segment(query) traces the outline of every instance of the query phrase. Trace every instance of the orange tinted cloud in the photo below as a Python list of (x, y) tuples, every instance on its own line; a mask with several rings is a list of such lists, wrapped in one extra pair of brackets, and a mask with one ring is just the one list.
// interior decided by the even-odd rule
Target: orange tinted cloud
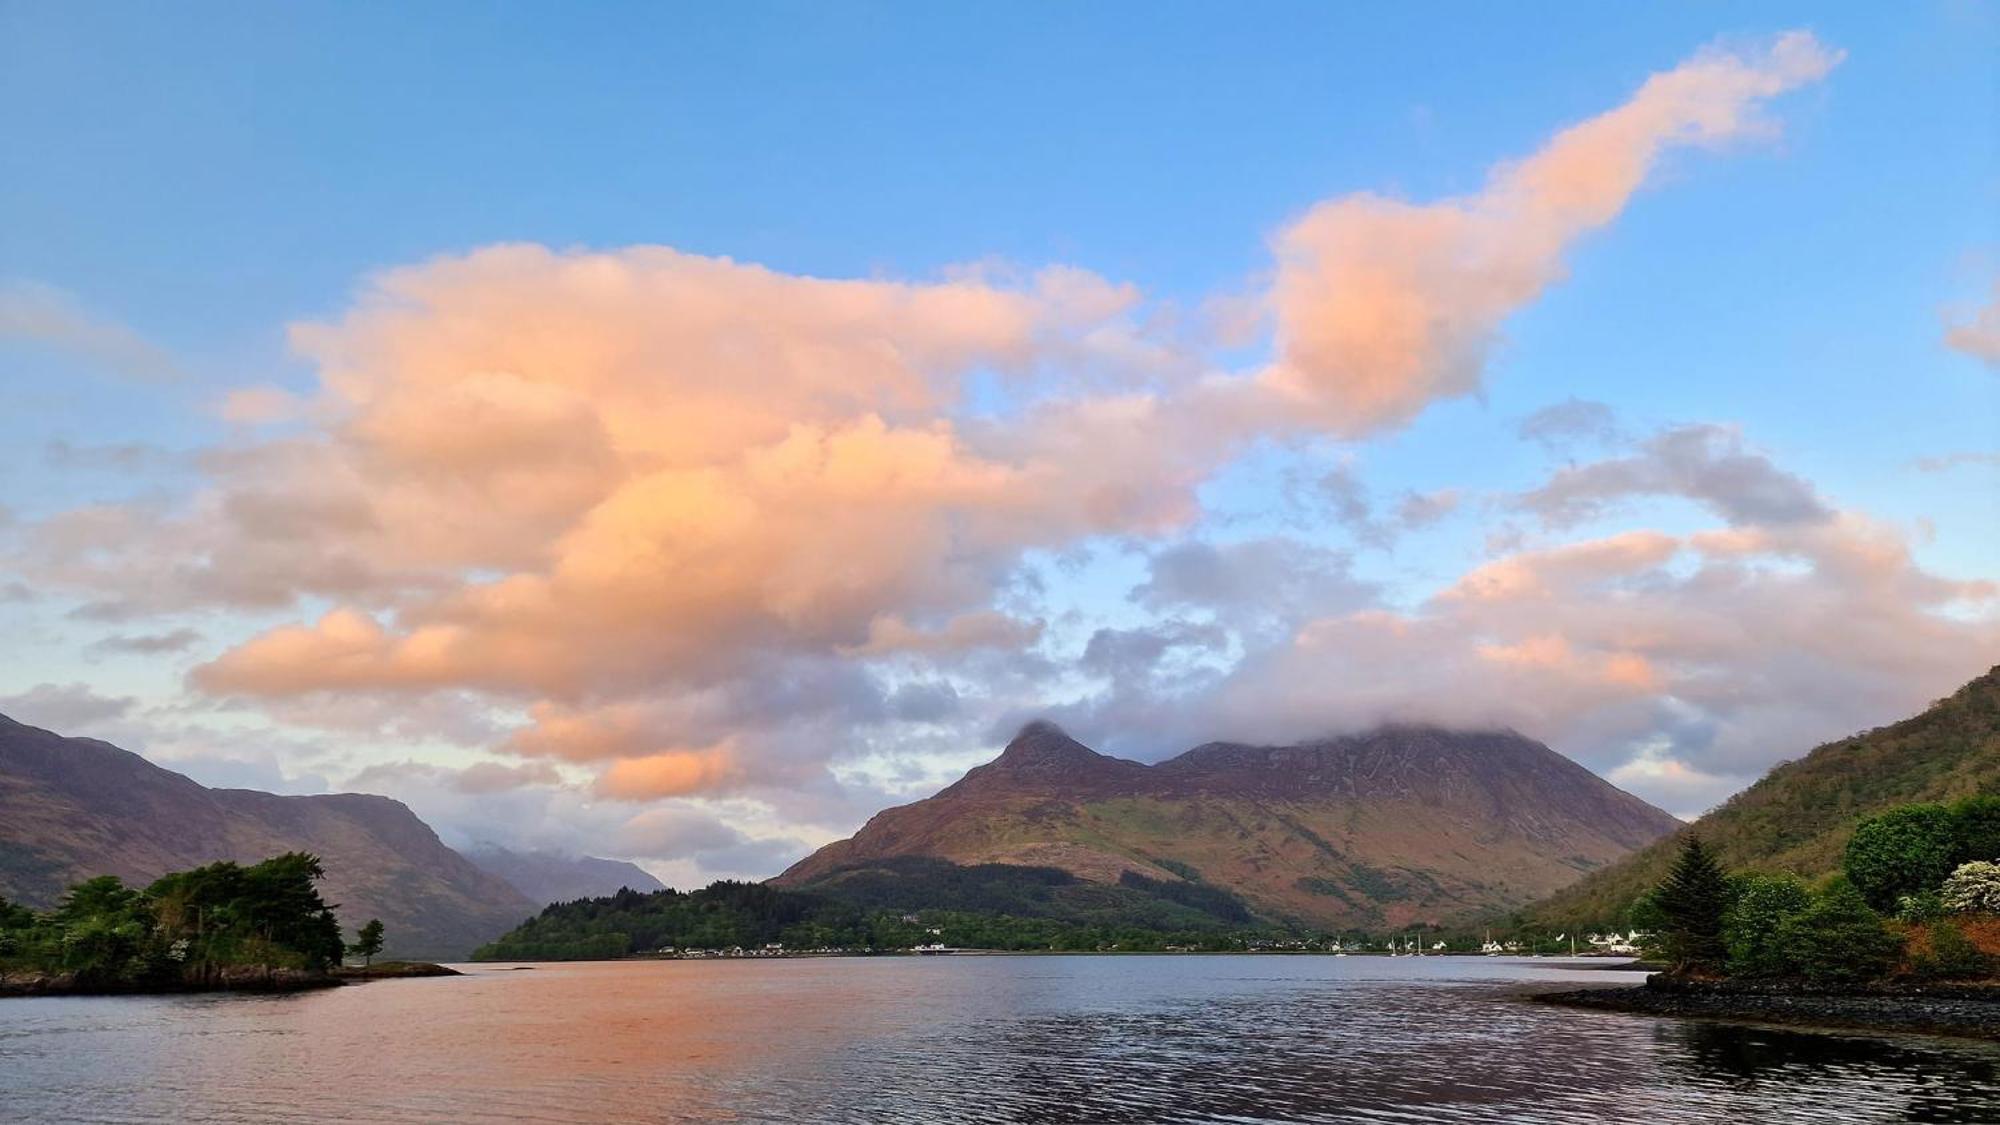
[(1947, 345), (1979, 360), (1990, 367), (2000, 369), (2000, 280), (1996, 280), (1986, 303), (1975, 310), (1968, 316), (1948, 321), (1945, 337)]
[(1764, 101), (1823, 77), (1841, 58), (1805, 32), (1791, 32), (1754, 51), (1710, 50), (1647, 80), (1631, 101), (1562, 131), (1531, 157), (1499, 167), (1476, 196), (1418, 205), (1367, 193), (1321, 202), (1274, 239), (1279, 268), (1271, 299), (1277, 322), (1278, 359), (1257, 381), (1296, 419), (1350, 437), (1405, 424), (1431, 402), (1474, 393), (1503, 322), (1563, 276), (1563, 254), (1579, 237), (1615, 219), (1665, 152), (1684, 146), (1710, 146), (1768, 131), (1756, 112)]

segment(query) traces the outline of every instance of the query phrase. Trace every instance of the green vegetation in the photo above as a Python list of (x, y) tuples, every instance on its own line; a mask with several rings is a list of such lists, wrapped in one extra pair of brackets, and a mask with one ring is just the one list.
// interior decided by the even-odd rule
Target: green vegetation
[(761, 884), (721, 881), (697, 891), (622, 892), (608, 897), (556, 904), (473, 954), (478, 960), (603, 959), (655, 951), (757, 949), (779, 944), (789, 950), (902, 950), (933, 944), (1000, 950), (1131, 950), (1243, 948), (1260, 933), (1242, 902), (1223, 890), (1197, 883), (1176, 883), (1128, 874), (1115, 886), (1087, 882), (1059, 869), (994, 864), (961, 866), (934, 859), (903, 858), (837, 872), (807, 890), (784, 890)]
[[(2000, 668), (1977, 678), (1921, 714), (1901, 722), (1821, 746), (1803, 758), (1784, 764), (1698, 821), (1697, 829), (1719, 863), (1734, 869), (1794, 873), (1810, 882), (1841, 871), (1849, 841), (1865, 818), (1904, 805), (1933, 802), (1951, 803), (1963, 837), (1958, 843), (1964, 860), (2000, 860), (2000, 759)], [(1527, 922), (1555, 928), (1621, 925), (1631, 904), (1672, 866), (1678, 848), (1668, 839), (1596, 873), (1523, 912)], [(1893, 899), (1876, 907), (1891, 910)]]
[(1900, 807), (1860, 821), (1846, 847), (1843, 866), (1848, 878), (1869, 904), (1879, 910), (1892, 910), (1900, 898), (1936, 888), (1956, 865), (1960, 826), (1950, 810), (1939, 804), (1918, 804)]
[(247, 867), (227, 861), (164, 876), (143, 890), (127, 887), (115, 876), (96, 877), (74, 886), (54, 909), (43, 914), (0, 902), (0, 972), (47, 975), (83, 988), (211, 987), (250, 971), (268, 976), (277, 969), (317, 975), (338, 964), (344, 949), (338, 921), (315, 887), (325, 873), (317, 856), (291, 852)]
[(1993, 962), (1959, 924), (1945, 915), (1989, 915), (2000, 909), (2000, 865), (1979, 861), (1961, 862), (1970, 849), (1986, 846), (1994, 802), (1981, 796), (1948, 806), (1928, 803), (1891, 808), (1860, 820), (1844, 853), (1844, 871), (1811, 890), (1795, 876), (1754, 873), (1726, 876), (1699, 838), (1689, 832), (1668, 878), (1631, 908), (1633, 919), (1654, 930), (1677, 975), (1799, 980), (1818, 986), (1857, 986), (1903, 972), (1920, 979), (1972, 979), (1991, 973)]
[(1665, 952), (1677, 973), (1712, 973), (1721, 969), (1727, 952), (1723, 934), (1723, 918), (1729, 907), (1729, 888), (1724, 873), (1697, 835), (1687, 833), (1674, 866), (1651, 898), (1662, 920)]
[(380, 919), (372, 919), (358, 931), (356, 939), (348, 948), (348, 953), (364, 958), (364, 966), (372, 965), (372, 958), (381, 953), (384, 943), (384, 925)]
[(1870, 982), (1886, 975), (1897, 961), (1903, 941), (1885, 927), (1883, 920), (1849, 881), (1838, 876), (1816, 894), (1810, 906), (1782, 923), (1776, 935), (1778, 945), (1785, 950), (1796, 974), (1816, 985), (1850, 985)]
[(1784, 976), (1790, 971), (1793, 961), (1780, 935), (1785, 924), (1812, 906), (1812, 893), (1803, 882), (1793, 877), (1751, 874), (1732, 877), (1729, 888), (1730, 904), (1723, 917), (1722, 930), (1730, 975), (1763, 979)]

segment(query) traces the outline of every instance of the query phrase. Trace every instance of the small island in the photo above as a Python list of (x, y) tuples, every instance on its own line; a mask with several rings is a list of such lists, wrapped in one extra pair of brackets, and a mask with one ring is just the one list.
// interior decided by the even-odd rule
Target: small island
[(1633, 923), (1652, 932), (1669, 967), (1637, 987), (1585, 989), (1537, 995), (1536, 1000), (1575, 1007), (1669, 1016), (2000, 1038), (2000, 860), (2000, 797), (1981, 795), (1947, 805), (1932, 803), (1899, 806), (1859, 822), (1845, 850), (1841, 871), (1810, 887), (1794, 875), (1725, 871), (1696, 834), (1688, 833), (1669, 875), (1632, 908)]
[[(143, 889), (128, 887), (116, 876), (99, 876), (72, 887), (53, 909), (40, 913), (0, 898), (0, 996), (132, 993), (227, 990), (284, 991), (338, 986), (352, 981), (457, 974), (442, 966), (411, 962), (372, 963), (384, 945), (383, 925), (372, 919), (349, 947), (333, 909), (322, 898), (316, 884), (325, 876), (321, 860), (308, 853), (287, 853), (248, 866), (225, 861), (165, 875)], [(363, 959), (360, 967), (343, 966), (349, 952)]]

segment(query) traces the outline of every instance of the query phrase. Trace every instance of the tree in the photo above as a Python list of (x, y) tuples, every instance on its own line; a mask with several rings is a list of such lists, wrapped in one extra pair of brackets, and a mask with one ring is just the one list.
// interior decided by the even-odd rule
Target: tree
[(372, 957), (380, 953), (384, 943), (384, 926), (380, 919), (371, 919), (358, 932), (354, 943), (348, 946), (348, 952), (364, 958), (364, 965), (372, 964)]
[(2000, 795), (1977, 795), (1957, 801), (1950, 809), (1956, 823), (1958, 840), (1955, 859), (1961, 864), (1973, 861), (2000, 862)]
[(1937, 888), (1952, 870), (1960, 845), (1960, 821), (1950, 810), (1940, 804), (1913, 804), (1895, 808), (1861, 821), (1847, 847), (1842, 865), (1848, 879), (1871, 906), (1878, 910), (1893, 910), (1899, 897)]
[(1916, 958), (1913, 967), (1918, 975), (1932, 979), (1967, 980), (1984, 978), (1991, 969), (1991, 960), (1955, 924), (1940, 919), (1927, 926), (1928, 952)]
[(1975, 861), (1962, 864), (1946, 879), (1942, 895), (1945, 908), (1955, 913), (2000, 913), (2000, 863)]
[(1859, 891), (1848, 880), (1836, 876), (1817, 896), (1810, 907), (1783, 923), (1778, 938), (1790, 956), (1795, 973), (1818, 985), (1852, 985), (1874, 980), (1886, 974), (1900, 954), (1902, 943), (1898, 936), (1890, 932)]
[(1697, 835), (1689, 833), (1683, 837), (1681, 850), (1670, 872), (1655, 891), (1652, 899), (1663, 920), (1662, 943), (1675, 973), (1713, 973), (1722, 969), (1727, 953), (1722, 934), (1724, 914), (1729, 904), (1729, 886), (1724, 872)]
[(1779, 936), (1784, 923), (1812, 906), (1812, 892), (1795, 877), (1750, 874), (1732, 878), (1732, 902), (1724, 914), (1723, 932), (1731, 975), (1766, 977), (1786, 975), (1791, 961)]

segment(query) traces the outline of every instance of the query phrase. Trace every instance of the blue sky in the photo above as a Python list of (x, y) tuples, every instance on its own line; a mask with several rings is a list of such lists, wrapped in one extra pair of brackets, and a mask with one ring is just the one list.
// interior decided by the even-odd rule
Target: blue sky
[[(1800, 27), (1845, 57), (1829, 75), (1770, 103), (1778, 134), (1667, 153), (1612, 223), (1565, 246), (1561, 279), (1508, 315), (1473, 395), (1431, 402), (1414, 421), (1351, 440), (1264, 443), (1211, 468), (1196, 516), (1159, 534), (1095, 528), (1000, 559), (995, 605), (1026, 571), (1042, 572), (1043, 678), (968, 664), (864, 668), (882, 685), (938, 677), (985, 701), (954, 724), (859, 736), (831, 760), (832, 778), (896, 776), (919, 788), (992, 751), (994, 726), (1041, 706), (1116, 744), (1120, 701), (1070, 662), (1099, 628), (1148, 629), (1188, 617), (1234, 629), (1226, 610), (1146, 610), (1130, 594), (1161, 550), (1274, 536), (1346, 556), (1343, 573), (1404, 613), (1507, 550), (1503, 495), (1533, 491), (1561, 462), (1515, 433), (1520, 421), (1571, 397), (1608, 405), (1631, 448), (1677, 424), (1736, 426), (1745, 450), (1902, 536), (1922, 573), (1957, 582), (1994, 579), (2000, 504), (1990, 460), (1923, 472), (1919, 459), (1993, 452), (2000, 429), (2000, 380), (1977, 357), (1944, 345), (1945, 324), (1989, 301), (1996, 260), (1996, 8), (1986, 5), (1662, 5), (1605, 19), (1594, 5), (1515, 12), (1486, 6), (1172, 5), (641, 5), (575, 10), (523, 5), (11, 5), (0, 8), (0, 91), (13, 106), (0, 173), (0, 256), (11, 298), (147, 342), (171, 371), (145, 379), (44, 332), (0, 337), (0, 493), (20, 596), (0, 609), (26, 643), (0, 654), (0, 697), (78, 685), (114, 703), (48, 709), (219, 779), (255, 759), (265, 783), (337, 785), (380, 763), (540, 762), (475, 739), (421, 739), (299, 722), (299, 701), (226, 702), (183, 681), (190, 669), (270, 626), (312, 620), (342, 599), (302, 585), (288, 605), (180, 604), (153, 621), (77, 619), (71, 611), (104, 592), (66, 588), (36, 546), (50, 519), (95, 503), (184, 515), (215, 482), (196, 454), (267, 440), (215, 409), (230, 390), (267, 383), (314, 396), (322, 367), (287, 343), (288, 324), (340, 321), (379, 272), (506, 242), (610, 254), (648, 243), (809, 277), (927, 282), (966, 262), (1072, 266), (1137, 289), (1151, 315), (1193, 317), (1218, 297), (1256, 295), (1271, 285), (1274, 241), (1316, 203), (1365, 191), (1421, 203), (1478, 193), (1499, 162), (1521, 158), (1712, 44), (1748, 44)], [(637, 846), (633, 817), (713, 818), (770, 853), (841, 830), (883, 792), (816, 781), (747, 784), (607, 807), (586, 766), (564, 760), (561, 774), (503, 795), (580, 828), (548, 839), (690, 867)], [(1756, 775), (1751, 757), (1712, 762), (1684, 793), (1617, 769), (1673, 743), (1671, 734), (1583, 724), (1533, 732), (1676, 811), (1690, 812)], [(1382, 544), (1298, 496), (1338, 465), (1363, 482), (1379, 516), (1406, 494), (1455, 493), (1455, 513)], [(1699, 497), (1650, 494), (1562, 532), (1578, 540), (1644, 527), (1684, 536), (1710, 524)], [(1925, 608), (1974, 630), (1950, 669), (1991, 664), (1991, 601)], [(478, 800), (455, 805), (410, 774), (384, 785), (471, 834), (490, 814)], [(203, 639), (176, 652), (106, 653), (103, 636), (157, 636), (179, 627)], [(468, 683), (473, 709), (504, 733), (525, 700)], [(1245, 370), (1271, 359), (1268, 333), (1204, 359)], [(1877, 703), (1931, 698), (1954, 685), (1931, 669)], [(1255, 645), (1238, 636), (1193, 663), (1224, 671)], [(1164, 752), (1174, 737), (1163, 731), (1121, 743), (1134, 754)], [(1234, 690), (1220, 681), (1187, 690), (1152, 680), (1181, 701)], [(386, 621), (412, 608), (390, 598), (371, 607)], [(1769, 731), (1839, 734), (1804, 720)]]

